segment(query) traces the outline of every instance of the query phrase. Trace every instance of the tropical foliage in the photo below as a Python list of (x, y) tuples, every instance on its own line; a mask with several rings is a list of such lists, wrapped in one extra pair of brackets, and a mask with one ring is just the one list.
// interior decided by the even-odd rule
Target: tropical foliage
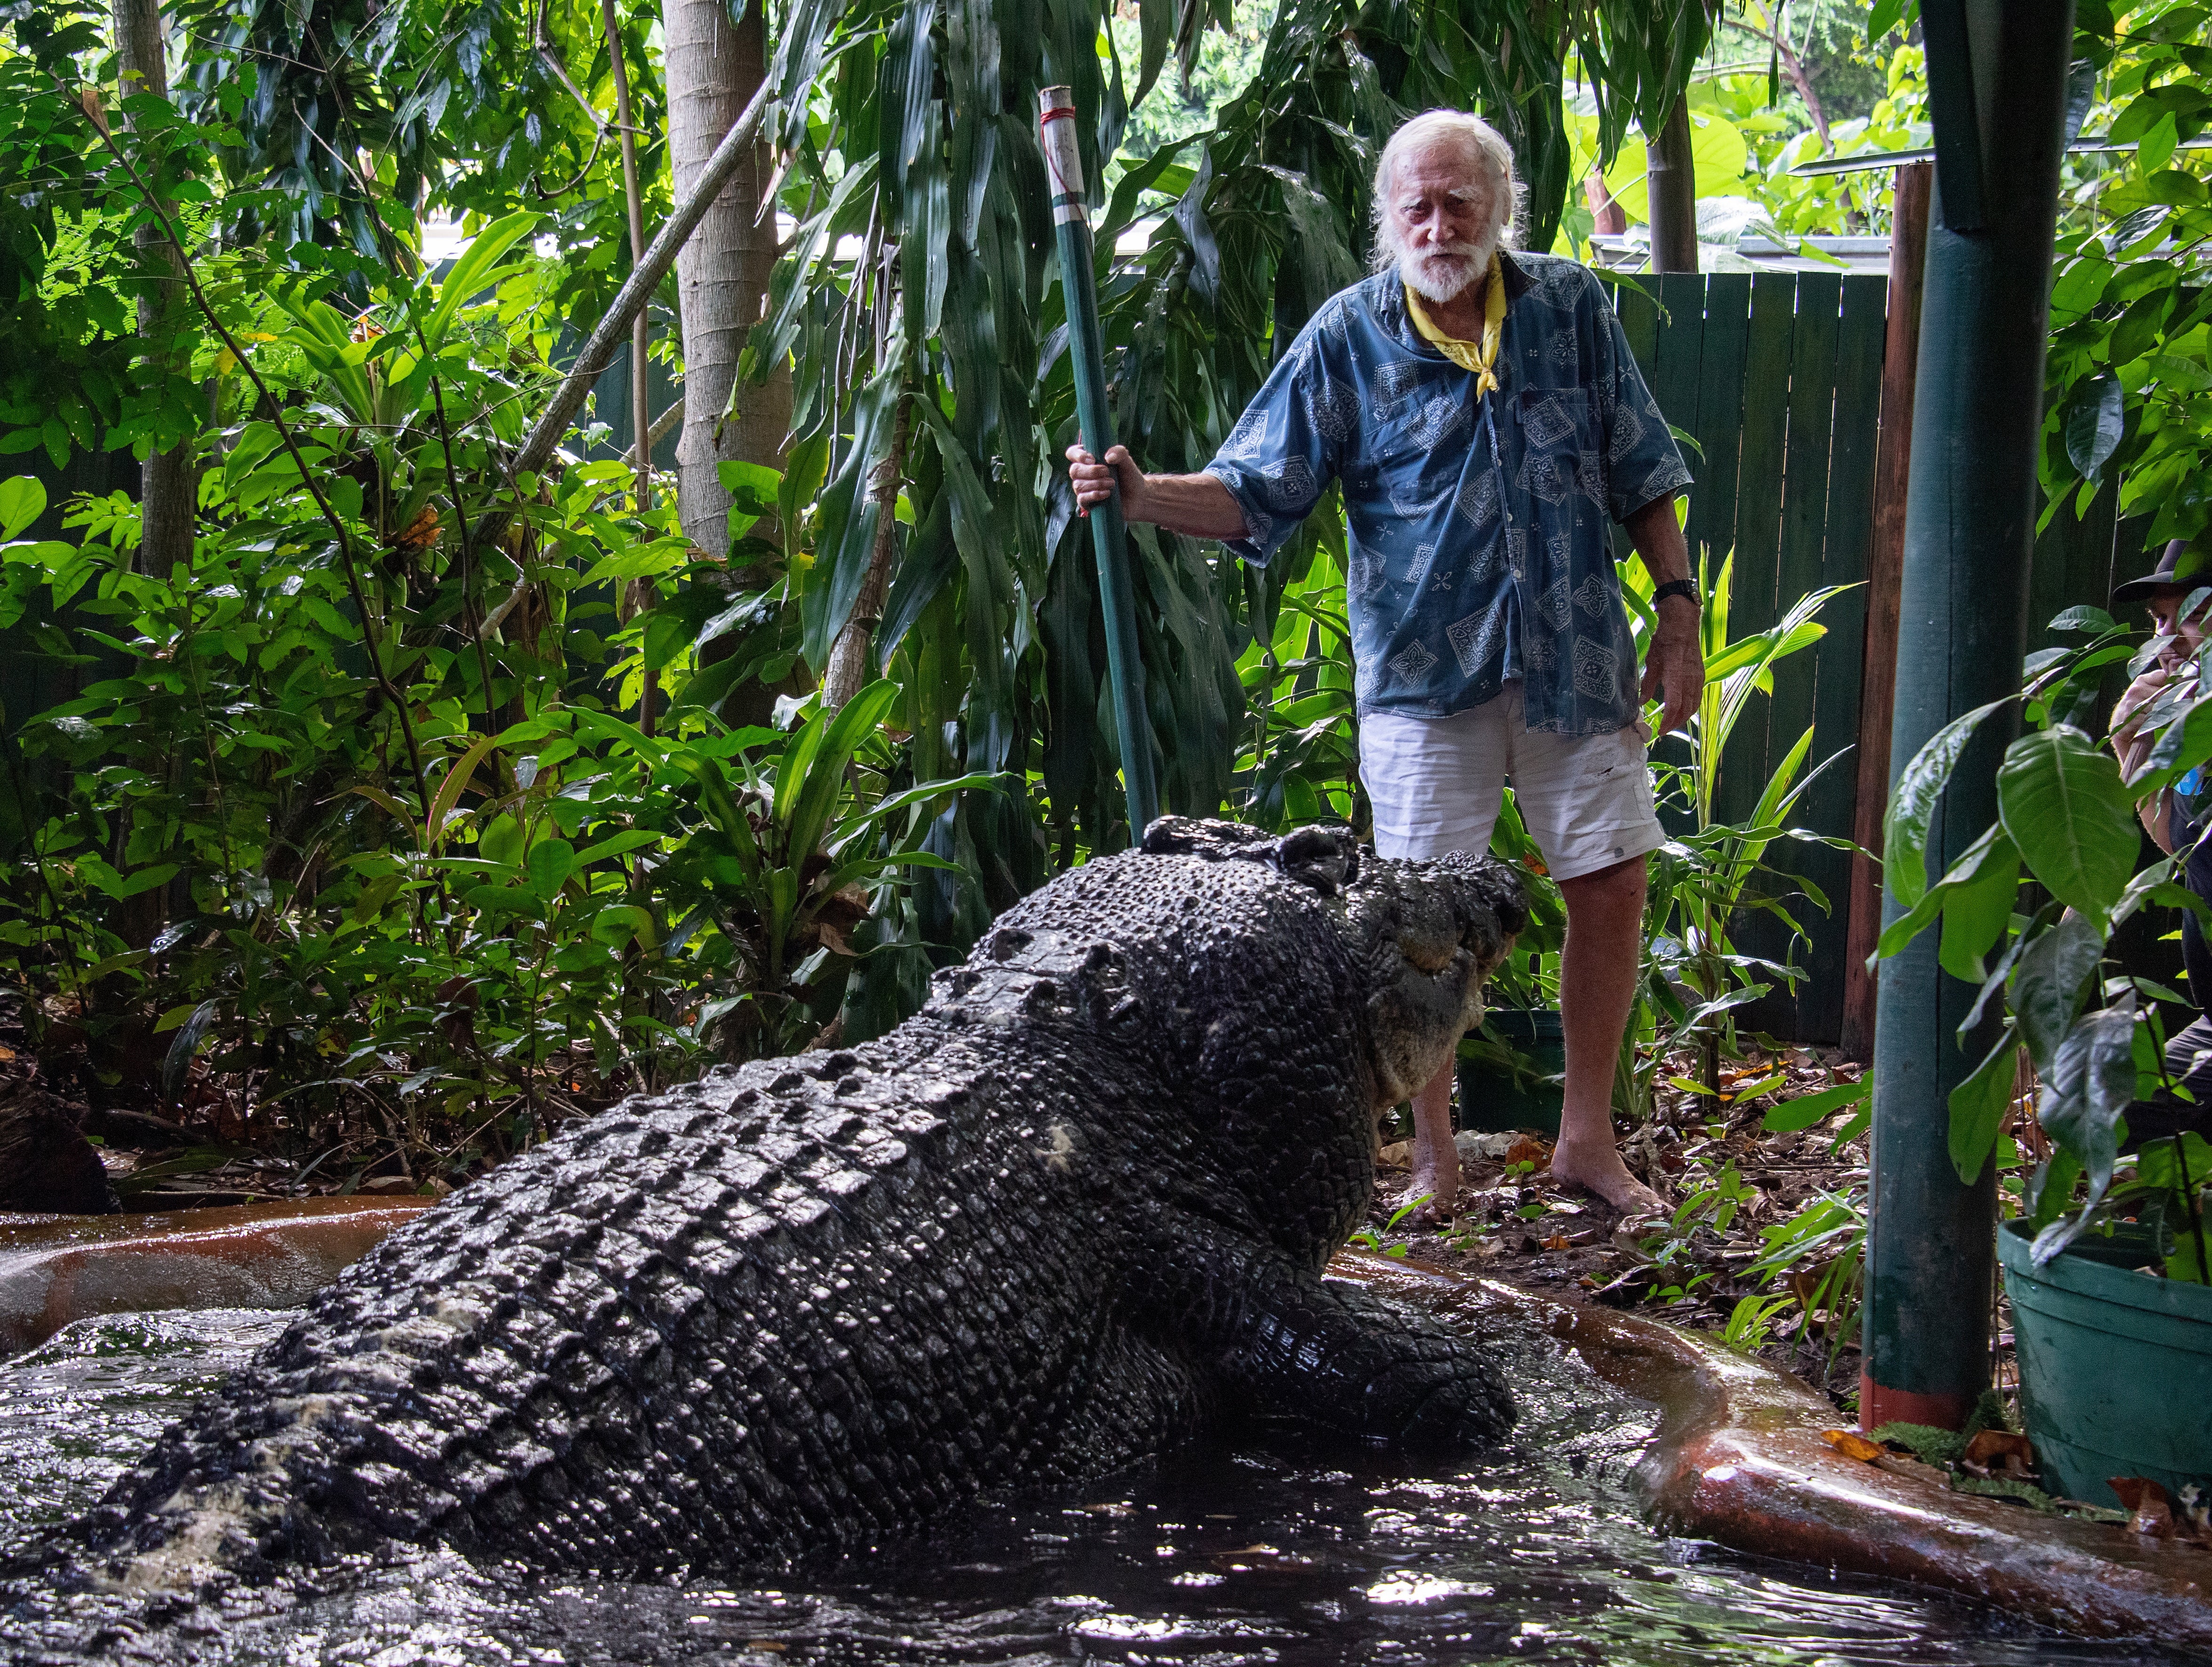
[(2041, 1085), (2037, 1121), (2056, 1147), (2035, 1174), (2022, 1202), (2039, 1231), (2033, 1254), (2045, 1261), (2120, 1210), (2164, 1218), (2167, 1276), (2204, 1279), (2195, 1248), (2208, 1173), (2194, 1147), (2172, 1141), (2124, 1164), (2119, 1157), (2131, 1104), (2160, 1094), (2186, 1098), (2166, 1060), (2166, 1022), (2160, 1001), (2181, 1000), (2141, 975), (2105, 967), (2112, 934), (2140, 909), (2156, 904), (2204, 912), (2204, 905), (2175, 879), (2179, 858), (2167, 856), (2137, 872), (2136, 799), (2171, 787), (2212, 759), (2212, 733), (2201, 676), (2177, 680), (2145, 710), (2144, 730), (2159, 738), (2133, 781), (2091, 734), (2105, 668), (2124, 661), (2141, 671), (2154, 652), (2135, 647), (2140, 633), (2085, 606), (2052, 622), (2067, 643), (2033, 656), (2021, 700), (2029, 726), (2007, 749), (1997, 771), (1998, 817), (1932, 885), (1925, 867), (1929, 827), (1938, 800), (1978, 727), (2011, 699), (1978, 708), (1940, 731), (1904, 769), (1884, 829), (1888, 887), (1906, 911), (1884, 931), (1878, 952), (1891, 956), (1930, 926), (1939, 928), (1942, 967), (1981, 992), (1960, 1037), (1988, 1050), (1950, 1098), (1950, 1153), (1961, 1179), (1972, 1183), (1996, 1151), (2014, 1095), (2017, 1056), (2025, 1049)]

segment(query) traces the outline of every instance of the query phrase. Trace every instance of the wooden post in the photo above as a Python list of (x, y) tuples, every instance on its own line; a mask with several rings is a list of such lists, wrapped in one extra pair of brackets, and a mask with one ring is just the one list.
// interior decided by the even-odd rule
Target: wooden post
[(1852, 859), (1848, 918), (1844, 1006), (1839, 1044), (1846, 1056), (1866, 1063), (1872, 1059), (1876, 999), (1875, 976), (1867, 965), (1881, 933), (1882, 882), (1879, 861), (1888, 783), (1907, 484), (1932, 164), (1919, 161), (1895, 169), (1888, 292), (1856, 754), (1856, 809), (1853, 837), (1866, 853)]

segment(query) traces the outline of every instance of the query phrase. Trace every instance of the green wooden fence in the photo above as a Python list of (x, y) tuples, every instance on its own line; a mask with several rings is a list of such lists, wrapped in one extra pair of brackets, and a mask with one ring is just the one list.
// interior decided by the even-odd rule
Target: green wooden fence
[[(1887, 285), (1881, 276), (1785, 272), (1644, 277), (1617, 295), (1624, 329), (1663, 413), (1696, 443), (1685, 450), (1695, 477), (1686, 529), (1693, 556), (1705, 547), (1717, 572), (1722, 556), (1735, 551), (1731, 630), (1738, 636), (1771, 625), (1798, 595), (1826, 585), (1861, 585), (1867, 575)], [(1849, 837), (1856, 800), (1853, 748), (1857, 739), (1866, 608), (1863, 588), (1832, 599), (1821, 616), (1828, 634), (1816, 648), (1783, 664), (1771, 699), (1754, 703), (1736, 730), (1723, 763), (1718, 813), (1729, 821), (1748, 816), (1771, 772), (1808, 727), (1814, 732), (1807, 767), (1841, 753), (1802, 800), (1791, 824)], [(1832, 1043), (1841, 1028), (1850, 860), (1843, 852), (1796, 844), (1770, 848), (1771, 860), (1814, 885), (1831, 905), (1826, 913), (1808, 902), (1792, 907), (1811, 940), (1796, 946), (1795, 961), (1808, 970), (1793, 998), (1777, 992), (1745, 1014), (1752, 1027), (1803, 1041)], [(1791, 952), (1784, 933), (1755, 922), (1742, 934), (1745, 949), (1778, 959)]]

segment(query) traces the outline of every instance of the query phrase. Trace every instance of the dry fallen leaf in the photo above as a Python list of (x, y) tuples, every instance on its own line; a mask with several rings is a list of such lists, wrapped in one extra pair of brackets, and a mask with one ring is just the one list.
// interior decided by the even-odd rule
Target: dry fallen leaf
[(1569, 1237), (1563, 1232), (1556, 1232), (1542, 1240), (1543, 1248), (1547, 1250), (1563, 1250), (1571, 1247)]
[(2175, 1530), (2172, 1507), (2160, 1484), (2144, 1477), (2115, 1477), (2107, 1482), (2131, 1515), (2130, 1527), (2138, 1534), (2163, 1538), (2172, 1536)]
[(1871, 1463), (1887, 1456), (1881, 1445), (1856, 1433), (1837, 1429), (1830, 1429), (1821, 1432), (1822, 1439), (1844, 1456), (1861, 1462)]
[(1398, 1141), (1380, 1147), (1377, 1162), (1385, 1167), (1407, 1167), (1411, 1162), (1412, 1145), (1411, 1141)]
[(1970, 1470), (1986, 1475), (1989, 1466), (2001, 1469), (2009, 1475), (2021, 1475), (2034, 1471), (2036, 1459), (2032, 1444), (2026, 1436), (1996, 1429), (1986, 1429), (1975, 1434), (1966, 1450), (1962, 1462)]
[(1525, 1162), (1530, 1163), (1537, 1171), (1549, 1168), (1550, 1149), (1545, 1143), (1533, 1137), (1525, 1136), (1515, 1142), (1504, 1156), (1508, 1166)]

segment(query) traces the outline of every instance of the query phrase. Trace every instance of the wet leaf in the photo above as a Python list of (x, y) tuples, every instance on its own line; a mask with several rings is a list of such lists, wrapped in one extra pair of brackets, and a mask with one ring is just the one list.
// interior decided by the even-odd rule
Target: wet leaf
[(2130, 1515), (2130, 1527), (2141, 1535), (2163, 1538), (2173, 1536), (2175, 1526), (2171, 1504), (2162, 1487), (2154, 1480), (2139, 1476), (2112, 1477), (2107, 1482)]
[(1838, 1429), (1830, 1429), (1821, 1432), (1822, 1440), (1846, 1457), (1872, 1464), (1886, 1456), (1885, 1450), (1878, 1444), (1856, 1433)]

